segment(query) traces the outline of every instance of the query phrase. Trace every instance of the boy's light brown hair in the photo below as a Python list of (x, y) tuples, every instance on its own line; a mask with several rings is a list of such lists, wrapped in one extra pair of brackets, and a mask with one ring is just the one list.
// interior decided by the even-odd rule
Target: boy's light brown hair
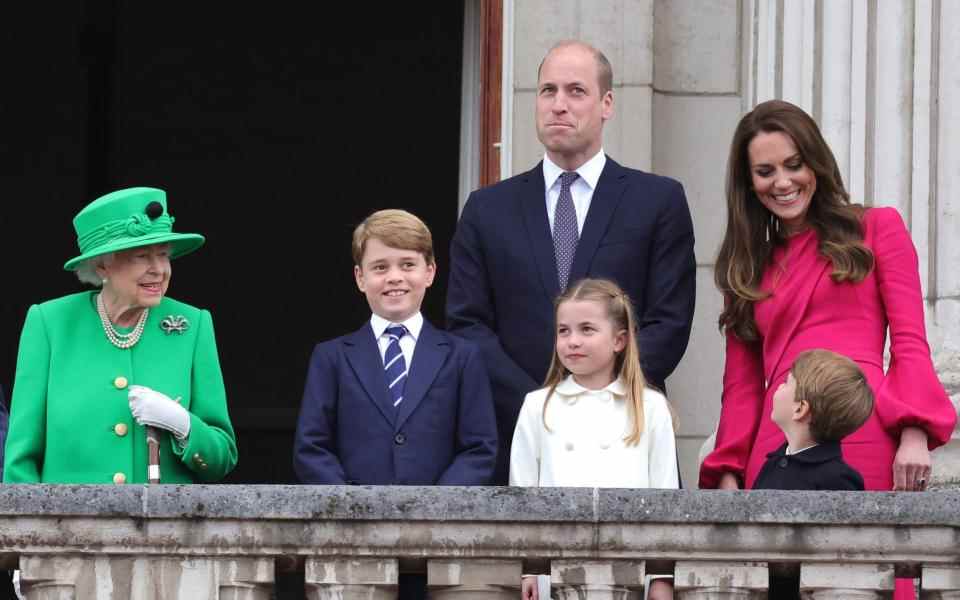
[(423, 255), (427, 265), (434, 264), (434, 255), (431, 232), (424, 222), (412, 213), (398, 209), (385, 209), (373, 213), (354, 229), (352, 241), (352, 254), (355, 265), (361, 267), (366, 245), (369, 240), (375, 238), (387, 246), (404, 250), (415, 251)]
[(874, 397), (863, 372), (853, 360), (836, 353), (822, 349), (803, 352), (796, 359), (791, 370), (796, 383), (795, 402), (803, 401), (809, 404), (811, 437), (818, 443), (838, 441), (852, 433), (865, 423), (873, 411)]

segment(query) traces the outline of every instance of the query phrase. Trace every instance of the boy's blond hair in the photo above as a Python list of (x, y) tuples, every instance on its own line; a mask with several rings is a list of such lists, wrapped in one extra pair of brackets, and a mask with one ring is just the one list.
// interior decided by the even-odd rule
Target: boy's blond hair
[(421, 219), (409, 212), (398, 209), (385, 209), (373, 213), (354, 229), (352, 241), (352, 254), (355, 265), (361, 267), (366, 245), (369, 240), (375, 238), (387, 246), (404, 250), (415, 251), (423, 255), (427, 264), (434, 264), (434, 255), (431, 231)]
[(795, 401), (805, 401), (809, 404), (811, 437), (818, 443), (838, 441), (852, 433), (864, 424), (873, 411), (874, 397), (863, 372), (853, 360), (833, 352), (821, 349), (803, 352), (796, 359), (791, 369), (796, 385)]

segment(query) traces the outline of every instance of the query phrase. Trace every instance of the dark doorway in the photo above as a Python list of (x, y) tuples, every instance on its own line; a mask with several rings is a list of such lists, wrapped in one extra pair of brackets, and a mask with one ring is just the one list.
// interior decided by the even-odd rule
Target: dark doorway
[(170, 296), (212, 310), (241, 461), (229, 482), (292, 483), (290, 451), (308, 357), (315, 342), (357, 329), (370, 314), (353, 281), (349, 247), (351, 230), (368, 212), (385, 207), (408, 208), (432, 227), (441, 277), (427, 295), (424, 312), (435, 324), (442, 324), (448, 248), (457, 217), (463, 3), (356, 3), (293, 5), (194, 3), (181, 13), (167, 5), (91, 0), (55, 7), (29, 4), (7, 6), (1, 42), (5, 92), (0, 98), (3, 119), (1, 245), (10, 268), (0, 316), (0, 383), (12, 382), (19, 331), (28, 305), (81, 289), (75, 279), (60, 267), (76, 250), (71, 217), (97, 194), (141, 184), (166, 189), (177, 230), (205, 233), (207, 246), (175, 264)]

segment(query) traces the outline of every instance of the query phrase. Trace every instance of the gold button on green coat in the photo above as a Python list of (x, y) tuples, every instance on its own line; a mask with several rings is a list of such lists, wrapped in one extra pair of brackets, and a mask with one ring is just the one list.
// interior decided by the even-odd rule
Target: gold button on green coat
[(114, 432), (117, 436), (122, 437), (126, 435), (128, 431), (127, 425), (123, 423), (119, 423), (114, 426)]
[(114, 474), (113, 479), (113, 483), (116, 484), (122, 484), (126, 483), (126, 477), (124, 473), (119, 472)]
[[(32, 306), (28, 311), (20, 341), (5, 456), (4, 481), (15, 483), (111, 483), (115, 473), (123, 473), (127, 483), (146, 483), (148, 454), (144, 427), (132, 421), (127, 393), (117, 391), (121, 373), (126, 387), (135, 384), (152, 388), (172, 398), (181, 397), (181, 404), (190, 414), (190, 433), (183, 443), (161, 429), (160, 466), (162, 483), (216, 482), (224, 477), (238, 462), (235, 435), (230, 420), (210, 312), (167, 298), (151, 309), (140, 341), (130, 349), (116, 348), (106, 337), (96, 309), (95, 292), (83, 292)], [(159, 323), (168, 316), (183, 316), (191, 325), (183, 332), (166, 334)], [(127, 424), (127, 435), (120, 434), (116, 424)], [(110, 431), (117, 435), (90, 435), (91, 431)], [(192, 459), (199, 453), (206, 469)]]
[(123, 376), (119, 376), (114, 379), (114, 385), (117, 389), (121, 389), (121, 390), (126, 388), (128, 384), (128, 380)]

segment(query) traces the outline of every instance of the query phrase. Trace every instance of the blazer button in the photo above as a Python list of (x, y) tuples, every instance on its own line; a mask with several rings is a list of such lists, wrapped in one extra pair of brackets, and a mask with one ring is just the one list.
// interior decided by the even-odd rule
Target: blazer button
[(788, 465), (788, 460), (786, 457), (782, 457), (778, 462), (778, 466), (782, 468), (786, 468)]
[(114, 433), (119, 437), (125, 436), (128, 432), (128, 426), (123, 423), (119, 423), (114, 426)]
[(117, 376), (114, 380), (114, 386), (118, 389), (125, 389), (128, 384), (128, 379), (123, 376)]
[(118, 485), (126, 483), (126, 478), (125, 474), (121, 472), (116, 472), (113, 477), (113, 483)]
[(404, 433), (397, 433), (394, 439), (396, 445), (404, 445), (406, 442), (406, 437)]

